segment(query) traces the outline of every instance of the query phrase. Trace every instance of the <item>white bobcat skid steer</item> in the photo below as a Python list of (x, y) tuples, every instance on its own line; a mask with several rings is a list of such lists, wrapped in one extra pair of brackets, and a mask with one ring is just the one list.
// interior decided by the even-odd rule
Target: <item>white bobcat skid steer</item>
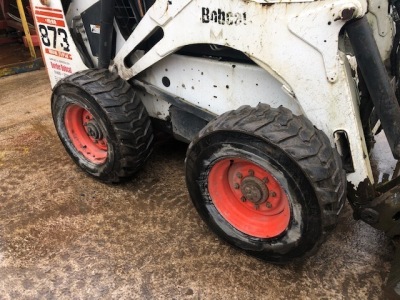
[[(327, 231), (334, 227), (347, 195), (356, 216), (395, 238), (399, 233), (398, 221), (400, 217), (398, 177), (383, 186), (375, 183), (371, 169), (369, 154), (373, 128), (383, 128), (394, 157), (400, 158), (400, 109), (392, 86), (397, 87), (400, 63), (398, 57), (397, 2), (354, 0), (331, 0), (319, 1), (297, 0), (220, 0), (216, 1), (192, 0), (108, 0), (96, 1), (52, 0), (31, 0), (38, 32), (41, 36), (42, 50), (53, 88), (52, 111), (56, 129), (65, 148), (77, 164), (89, 174), (104, 182), (118, 182), (133, 175), (151, 154), (154, 127), (171, 132), (176, 138), (190, 143), (186, 160), (186, 177), (189, 193), (198, 212), (215, 233), (232, 244), (267, 261), (279, 263), (300, 259), (313, 253), (322, 242)], [(385, 65), (390, 67), (389, 77)]]

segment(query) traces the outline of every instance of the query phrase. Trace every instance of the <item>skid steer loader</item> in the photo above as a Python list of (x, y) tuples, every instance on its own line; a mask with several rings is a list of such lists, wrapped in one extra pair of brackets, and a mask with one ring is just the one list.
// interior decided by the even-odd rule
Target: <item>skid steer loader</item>
[[(42, 51), (53, 89), (51, 107), (56, 130), (69, 155), (87, 173), (104, 182), (118, 182), (132, 176), (151, 155), (154, 128), (170, 132), (179, 140), (189, 143), (186, 160), (186, 181), (191, 199), (201, 217), (219, 237), (252, 255), (273, 263), (284, 263), (299, 260), (314, 253), (326, 235), (335, 225), (346, 197), (354, 210), (354, 217), (384, 231), (395, 240), (400, 234), (400, 181), (397, 173), (382, 185), (374, 178), (369, 157), (374, 134), (383, 128), (394, 159), (400, 159), (400, 110), (398, 101), (400, 70), (399, 42), (400, 38), (400, 1), (370, 0), (155, 0), (31, 0)], [(387, 297), (400, 296), (400, 259), (394, 262), (387, 284)]]

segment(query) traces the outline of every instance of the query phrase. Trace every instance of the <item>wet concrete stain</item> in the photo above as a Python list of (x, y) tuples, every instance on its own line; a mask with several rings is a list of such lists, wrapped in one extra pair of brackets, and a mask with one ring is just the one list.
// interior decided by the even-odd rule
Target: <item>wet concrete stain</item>
[(50, 111), (50, 88), (45, 70), (6, 78), (0, 80), (0, 299), (245, 299), (379, 299), (388, 273), (393, 249), (385, 236), (362, 222), (354, 222), (349, 206), (344, 209), (339, 224), (316, 255), (297, 265), (275, 266), (250, 257), (219, 240), (201, 221), (191, 203), (185, 186), (184, 171), (185, 145), (169, 139), (159, 142), (150, 160), (132, 181), (119, 185), (104, 185), (85, 175), (69, 158), (60, 143), (53, 127)]

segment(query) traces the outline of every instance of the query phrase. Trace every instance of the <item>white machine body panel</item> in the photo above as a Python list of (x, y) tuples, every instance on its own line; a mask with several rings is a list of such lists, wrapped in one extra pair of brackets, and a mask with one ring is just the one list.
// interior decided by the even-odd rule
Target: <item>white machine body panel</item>
[[(367, 0), (284, 1), (264, 0), (200, 0), (157, 0), (144, 16), (126, 42), (117, 29), (116, 55), (110, 67), (111, 71), (116, 72), (125, 80), (137, 79), (152, 85), (214, 115), (218, 115), (246, 104), (254, 106), (261, 102), (276, 107), (281, 105), (290, 109), (296, 114), (303, 114), (318, 128), (325, 132), (335, 147), (335, 132), (344, 131), (348, 136), (355, 172), (348, 174), (348, 180), (356, 186), (366, 178), (373, 182), (373, 178), (360, 119), (358, 91), (346, 55), (339, 50), (339, 33), (349, 18), (363, 17), (367, 12)], [(69, 33), (69, 25), (74, 17), (98, 1), (73, 1), (64, 18), (61, 1), (51, 1), (50, 6), (43, 6), (39, 0), (31, 0), (37, 28), (41, 36), (42, 49), (52, 86), (60, 79), (75, 72), (86, 68)], [(197, 44), (206, 44), (233, 48), (245, 54), (254, 64), (220, 61), (206, 57), (193, 57), (173, 54), (183, 47)], [(393, 34), (393, 24), (383, 11), (388, 8), (373, 4), (370, 19), (376, 39), (380, 39), (382, 58), (387, 59), (390, 49), (389, 42)], [(170, 103), (151, 95), (143, 95), (143, 101), (152, 117), (167, 120)], [(162, 29), (163, 37), (145, 53), (136, 50), (138, 45), (149, 38), (157, 29)], [(125, 64), (130, 57), (132, 65)], [(95, 66), (97, 58), (92, 57)]]

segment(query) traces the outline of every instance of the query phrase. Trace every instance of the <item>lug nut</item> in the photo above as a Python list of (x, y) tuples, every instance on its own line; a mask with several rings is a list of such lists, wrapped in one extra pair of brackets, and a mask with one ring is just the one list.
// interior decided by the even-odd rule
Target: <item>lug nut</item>
[(250, 176), (254, 176), (254, 172), (251, 168), (248, 172)]
[(241, 199), (242, 202), (246, 202), (246, 197), (244, 196), (242, 196)]
[(243, 177), (241, 173), (239, 172), (235, 175), (240, 179)]
[(235, 189), (239, 189), (240, 187), (241, 186), (237, 183), (235, 183), (234, 186)]
[(269, 202), (266, 202), (266, 206), (267, 208), (271, 208), (272, 206), (273, 205)]
[(275, 192), (271, 192), (271, 196), (274, 197), (276, 197), (276, 193)]
[(269, 181), (267, 177), (264, 177), (266, 178), (262, 178), (264, 179), (262, 180), (264, 184), (267, 184)]

